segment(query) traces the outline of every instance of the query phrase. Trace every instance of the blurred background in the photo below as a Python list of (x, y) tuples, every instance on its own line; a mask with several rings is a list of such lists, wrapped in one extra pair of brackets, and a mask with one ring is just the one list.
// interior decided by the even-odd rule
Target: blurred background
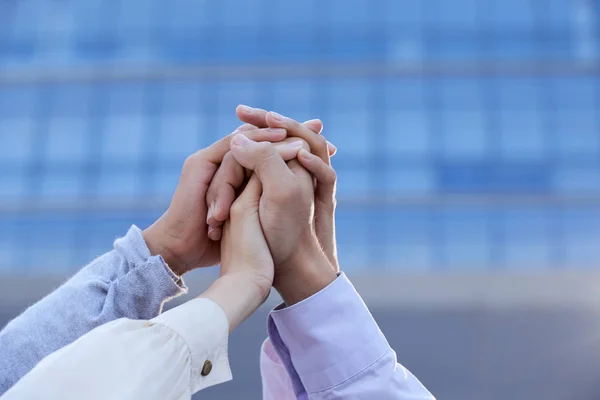
[[(186, 156), (236, 129), (235, 106), (241, 103), (276, 111), (299, 120), (322, 118), (326, 137), (340, 149), (332, 161), (339, 175), (337, 226), (340, 262), (365, 298), (403, 363), (441, 399), (600, 399), (600, 317), (600, 147), (600, 0), (265, 0), (0, 0), (0, 325), (4, 323), (98, 255), (110, 250), (114, 238), (124, 235), (132, 223), (144, 229), (166, 209)], [(268, 309), (276, 298), (231, 336), (231, 353), (234, 381), (202, 393), (202, 399), (260, 398), (258, 359)], [(192, 294), (199, 292), (218, 272), (200, 271), (187, 278)]]

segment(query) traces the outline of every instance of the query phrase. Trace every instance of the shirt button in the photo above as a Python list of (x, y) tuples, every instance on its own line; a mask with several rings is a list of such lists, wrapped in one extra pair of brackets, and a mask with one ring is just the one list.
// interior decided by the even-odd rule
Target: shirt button
[(212, 363), (210, 360), (206, 360), (204, 364), (201, 372), (201, 376), (205, 376), (209, 375), (212, 370)]

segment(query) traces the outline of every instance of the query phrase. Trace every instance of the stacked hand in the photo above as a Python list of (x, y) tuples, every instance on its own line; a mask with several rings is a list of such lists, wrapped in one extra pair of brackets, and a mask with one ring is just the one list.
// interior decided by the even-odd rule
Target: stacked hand
[(245, 123), (234, 133), (189, 157), (184, 166), (181, 178), (170, 207), (160, 219), (143, 233), (151, 252), (162, 255), (175, 273), (182, 274), (194, 268), (208, 266), (221, 262), (221, 276), (203, 296), (211, 298), (221, 305), (230, 319), (231, 328), (235, 327), (266, 299), (272, 285), (277, 289), (288, 304), (297, 302), (317, 292), (334, 280), (338, 271), (334, 225), (336, 175), (330, 164), (330, 157), (336, 150), (321, 134), (322, 124), (318, 119), (302, 124), (272, 112), (240, 106), (236, 114)]

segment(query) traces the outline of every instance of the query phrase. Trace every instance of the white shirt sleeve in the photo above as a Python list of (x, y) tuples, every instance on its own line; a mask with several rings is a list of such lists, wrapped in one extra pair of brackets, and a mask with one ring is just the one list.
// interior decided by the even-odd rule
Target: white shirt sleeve
[(194, 299), (151, 320), (140, 320), (120, 319), (96, 328), (73, 343), (49, 355), (7, 392), (1, 400), (32, 399), (90, 400), (119, 399), (169, 400), (190, 399), (192, 394), (205, 388), (228, 381), (232, 379), (227, 352), (229, 323), (223, 310), (215, 303), (207, 299)]

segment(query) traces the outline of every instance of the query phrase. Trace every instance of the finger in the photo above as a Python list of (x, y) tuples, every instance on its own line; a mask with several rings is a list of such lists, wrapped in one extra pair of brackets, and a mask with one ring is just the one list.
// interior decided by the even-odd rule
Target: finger
[(260, 129), (236, 131), (221, 139), (210, 146), (197, 152), (193, 157), (197, 156), (197, 157), (215, 164), (220, 164), (227, 153), (230, 149), (230, 145), (232, 138), (239, 134), (241, 134), (257, 142), (278, 142), (286, 138), (286, 130), (279, 128), (258, 128)]
[(317, 184), (316, 194), (318, 199), (325, 204), (335, 206), (335, 196), (337, 176), (335, 170), (318, 157), (303, 149), (299, 151), (297, 159), (302, 166), (316, 178)]
[(323, 129), (323, 124), (321, 120), (319, 119), (311, 119), (313, 120), (306, 121), (302, 124), (305, 126), (315, 133), (320, 134), (322, 134), (321, 133)]
[[(259, 108), (255, 108), (244, 105), (239, 105), (236, 109), (236, 113), (239, 119), (244, 122), (260, 128), (264, 128), (268, 127), (267, 120), (267, 111)], [(323, 122), (319, 119), (313, 119), (303, 123), (303, 125), (316, 134), (320, 134), (323, 129)], [(330, 156), (332, 156), (337, 152), (337, 148), (331, 143), (327, 142)]]
[(245, 209), (252, 209), (257, 208), (259, 203), (262, 192), (262, 184), (259, 178), (256, 174), (253, 174), (249, 181), (242, 192), (239, 196), (236, 202), (242, 203)]
[(268, 191), (272, 190), (277, 191), (281, 188), (288, 186), (289, 182), (295, 179), (294, 175), (285, 162), (277, 152), (273, 144), (265, 142), (260, 143), (252, 140), (238, 133), (231, 141), (231, 152), (234, 158), (245, 168), (253, 170), (260, 180), (265, 190)]
[[(219, 168), (215, 174), (207, 192), (207, 204), (209, 208), (206, 221), (209, 226), (209, 231), (213, 228), (220, 226), (229, 216), (229, 210), (235, 199), (236, 194), (243, 184), (246, 176), (244, 168), (239, 164), (230, 152), (226, 154)], [(309, 149), (307, 144), (299, 138), (289, 138), (281, 142), (274, 144), (275, 149), (284, 161), (287, 161), (296, 158), (298, 151), (303, 148)]]
[(266, 117), (267, 111), (259, 108), (255, 108), (244, 105), (238, 105), (236, 108), (236, 114), (240, 120), (246, 123), (254, 125), (260, 128), (267, 128), (268, 126), (266, 121)]
[[(307, 127), (311, 130), (316, 133), (321, 134), (323, 129), (323, 124), (321, 120), (319, 119), (315, 119), (307, 121), (302, 124)], [(337, 147), (331, 143), (332, 142), (327, 141), (327, 146), (329, 151), (329, 155), (331, 156), (335, 155), (337, 151)]]
[(311, 149), (311, 152), (319, 157), (329, 165), (330, 165), (330, 157), (326, 139), (321, 135), (316, 134), (305, 126), (292, 119), (280, 115), (274, 112), (268, 112), (266, 118), (269, 127), (286, 129), (288, 136), (300, 137), (307, 142)]
[(208, 232), (207, 234), (208, 238), (214, 241), (220, 241), (223, 235), (223, 227), (219, 226), (220, 227), (210, 227), (208, 228)]

